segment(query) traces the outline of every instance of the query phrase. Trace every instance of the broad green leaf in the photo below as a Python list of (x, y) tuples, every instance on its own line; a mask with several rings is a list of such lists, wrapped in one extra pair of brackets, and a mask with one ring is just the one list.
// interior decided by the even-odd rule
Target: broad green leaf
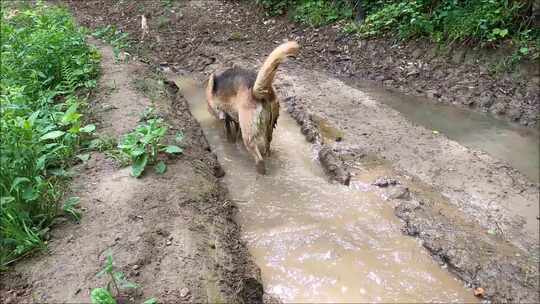
[(109, 291), (103, 288), (94, 288), (91, 292), (91, 300), (92, 304), (117, 304), (116, 300), (114, 298)]
[(147, 300), (142, 303), (144, 304), (158, 304), (158, 302), (156, 298), (152, 297), (153, 298), (147, 299)]
[(164, 152), (172, 154), (177, 153), (182, 153), (183, 151), (183, 149), (177, 146), (173, 145), (169, 145), (164, 148)]
[(10, 191), (11, 192), (19, 186), (17, 185), (27, 182), (31, 182), (30, 179), (29, 179), (25, 177), (19, 177), (15, 178), (11, 186)]
[(87, 133), (91, 133), (95, 131), (96, 127), (94, 124), (90, 124), (88, 125), (87, 125), (79, 130), (81, 132)]
[(139, 177), (143, 172), (147, 164), (148, 160), (148, 155), (146, 154), (142, 154), (144, 155), (139, 156), (132, 165), (132, 175), (136, 177)]
[(38, 198), (39, 194), (38, 192), (34, 190), (34, 188), (30, 185), (29, 185), (23, 190), (22, 197), (25, 201), (32, 201)]
[(40, 141), (48, 140), (51, 139), (55, 139), (60, 137), (66, 133), (63, 131), (57, 130), (48, 133), (42, 136), (41, 135)]
[(165, 173), (165, 172), (167, 168), (164, 162), (162, 161), (161, 161), (156, 164), (155, 169), (156, 173), (161, 174)]
[(83, 115), (76, 112), (77, 110), (78, 105), (77, 103), (73, 103), (68, 109), (63, 116), (61, 120), (61, 122), (63, 125), (67, 125), (75, 122), (79, 120), (79, 118)]
[(90, 156), (90, 154), (88, 153), (83, 153), (85, 154), (81, 154), (77, 155), (77, 159), (78, 157), (81, 161), (85, 162), (88, 161), (88, 160)]
[(141, 147), (135, 147), (135, 148), (130, 150), (129, 153), (131, 157), (136, 158), (145, 153), (145, 150)]

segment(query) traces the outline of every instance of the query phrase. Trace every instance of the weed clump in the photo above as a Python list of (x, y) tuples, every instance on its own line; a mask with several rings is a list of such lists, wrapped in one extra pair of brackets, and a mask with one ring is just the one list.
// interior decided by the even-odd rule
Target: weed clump
[[(57, 203), (63, 195), (63, 184), (70, 176), (68, 168), (77, 160), (76, 155), (85, 147), (87, 140), (95, 129), (95, 125), (84, 125), (83, 114), (87, 106), (79, 92), (95, 88), (100, 54), (87, 44), (83, 30), (77, 27), (71, 15), (63, 8), (39, 4), (16, 9), (3, 4), (1, 23), (0, 106), (0, 267), (4, 267), (11, 262), (35, 249), (45, 247), (44, 235), (61, 209)], [(76, 204), (69, 200), (63, 208), (76, 217), (80, 216), (73, 208)]]

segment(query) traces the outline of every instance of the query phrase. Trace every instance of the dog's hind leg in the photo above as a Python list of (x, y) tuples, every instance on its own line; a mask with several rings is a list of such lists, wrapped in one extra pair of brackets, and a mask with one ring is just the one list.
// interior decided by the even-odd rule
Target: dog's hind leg
[[(225, 130), (227, 138), (229, 142), (233, 143), (236, 141), (237, 137), (237, 130), (238, 128), (236, 122), (227, 114), (225, 114)], [(234, 127), (234, 132), (233, 130)]]
[(263, 175), (266, 174), (266, 170), (265, 163), (255, 141), (252, 141), (246, 144), (245, 140), (244, 143), (245, 144), (248, 151), (255, 159), (256, 163), (256, 170), (259, 174)]
[(250, 113), (246, 111), (239, 112), (239, 116), (240, 130), (241, 128), (243, 142), (247, 150), (251, 155), (254, 159), (256, 163), (256, 169), (258, 173), (264, 175), (266, 172), (265, 164), (262, 156), (259, 150), (255, 136), (253, 134), (254, 128)]

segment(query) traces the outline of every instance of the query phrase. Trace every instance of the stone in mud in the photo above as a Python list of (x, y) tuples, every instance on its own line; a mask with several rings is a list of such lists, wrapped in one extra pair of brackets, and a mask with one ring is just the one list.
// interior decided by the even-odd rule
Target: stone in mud
[(376, 179), (376, 181), (372, 183), (372, 185), (380, 187), (384, 187), (393, 186), (399, 184), (399, 183), (400, 182), (393, 178), (384, 176), (385, 177), (380, 177)]
[(388, 190), (387, 193), (388, 198), (393, 199), (409, 200), (410, 198), (410, 192), (408, 188), (403, 186), (396, 186), (398, 187), (393, 187)]
[(351, 176), (350, 172), (346, 171), (346, 166), (333, 149), (327, 145), (323, 145), (318, 154), (320, 162), (327, 172), (331, 179), (335, 180), (344, 185), (349, 185)]

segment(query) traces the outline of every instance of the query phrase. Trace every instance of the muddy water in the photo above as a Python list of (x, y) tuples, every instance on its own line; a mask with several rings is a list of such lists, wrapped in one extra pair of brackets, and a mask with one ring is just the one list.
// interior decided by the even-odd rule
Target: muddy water
[(233, 198), (239, 207), (239, 219), (248, 247), (261, 270), (266, 291), (271, 293), (288, 302), (475, 302), (472, 292), (445, 270), (435, 263), (417, 240), (403, 235), (400, 231), (400, 223), (393, 214), (393, 209), (372, 192), (361, 192), (344, 186), (329, 184), (316, 160), (312, 146), (305, 141), (294, 121), (285, 112), (280, 116), (272, 145), (272, 154), (267, 164), (268, 176), (260, 176), (255, 173), (254, 163), (240, 143), (232, 144), (226, 141), (222, 127), (208, 113), (201, 93), (183, 91), (190, 104), (192, 113), (201, 124), (210, 144), (217, 155), (226, 172), (225, 181)]
[(446, 135), (450, 138), (470, 148), (484, 151), (501, 160), (505, 161), (524, 174), (532, 181), (538, 183), (540, 179), (540, 135), (538, 130), (520, 127), (484, 114), (457, 108), (451, 105), (435, 104), (420, 97), (412, 97), (386, 90), (369, 83), (359, 83), (359, 87), (378, 101), (386, 104), (400, 112), (410, 120), (432, 130), (436, 130)]

